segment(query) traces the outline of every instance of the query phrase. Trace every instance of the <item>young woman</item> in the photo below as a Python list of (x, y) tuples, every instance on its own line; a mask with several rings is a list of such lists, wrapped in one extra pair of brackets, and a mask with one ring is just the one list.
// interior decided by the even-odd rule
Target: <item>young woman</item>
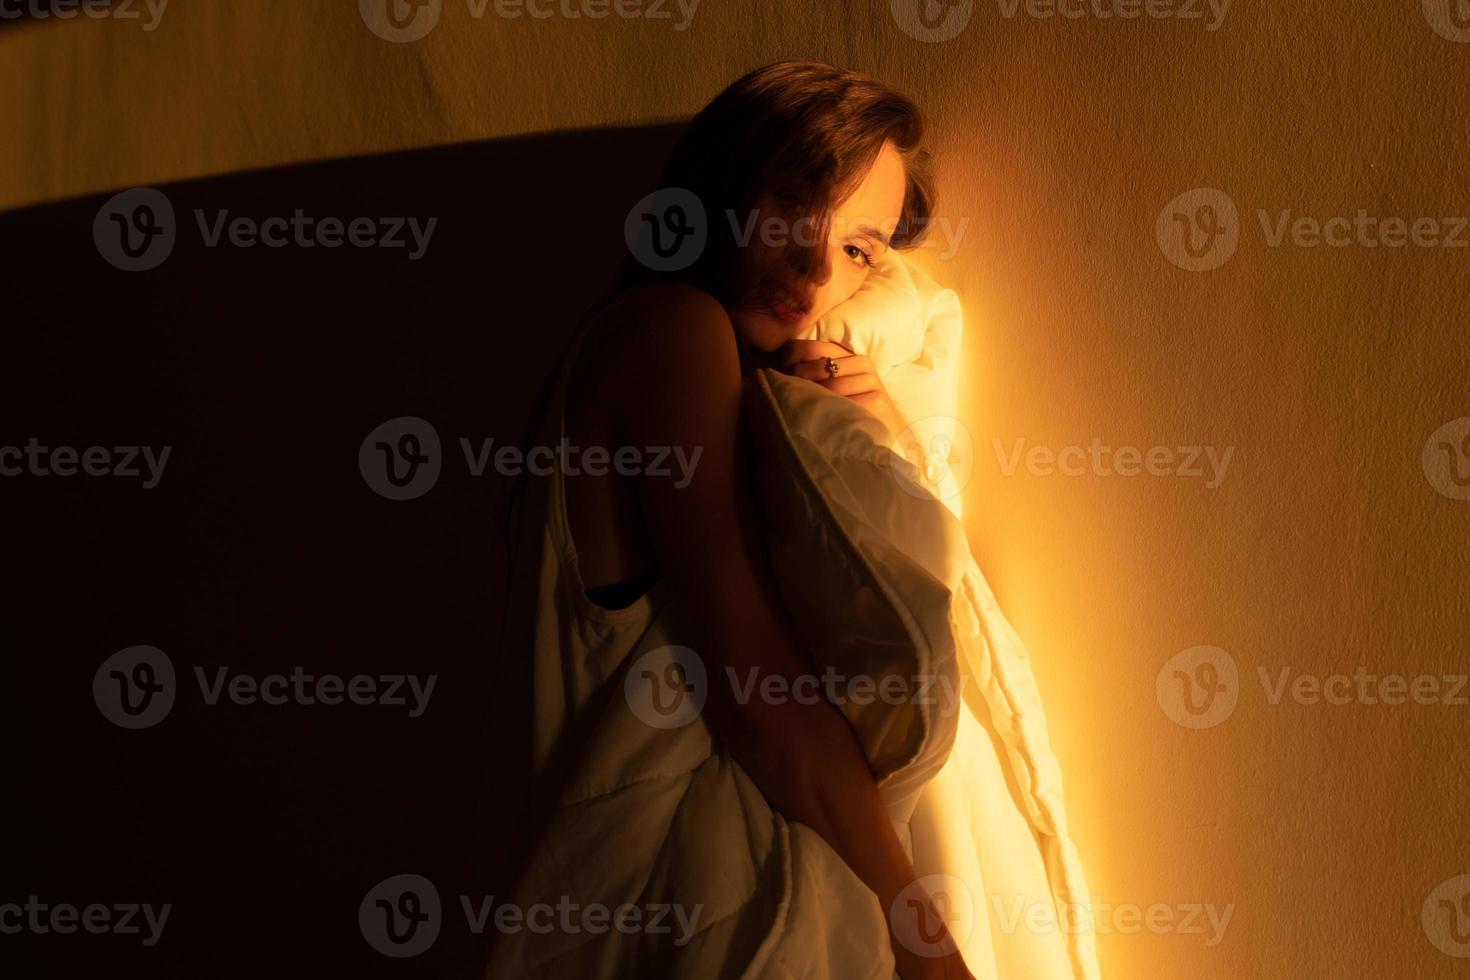
[[(667, 162), (661, 186), (692, 191), (708, 215), (708, 240), (696, 261), (677, 272), (660, 273), (632, 261), (620, 287), (587, 316), (545, 409), (546, 433), (580, 449), (670, 446), (700, 452), (691, 477), (608, 474), (550, 478), (540, 502), (522, 515), (544, 530), (540, 568), (516, 568), (531, 598), (529, 633), (540, 690), (581, 692), (537, 699), (533, 807), (546, 805), (572, 772), (599, 712), (565, 706), (594, 692), (639, 650), (667, 641), (693, 647), (708, 666), (709, 692), (701, 717), (715, 748), (749, 777), (772, 812), (815, 831), (886, 910), (911, 903), (916, 873), (882, 804), (865, 757), (845, 717), (831, 704), (737, 700), (726, 677), (810, 675), (813, 669), (776, 587), (758, 533), (749, 482), (754, 460), (741, 439), (742, 375), (759, 365), (778, 367), (857, 402), (897, 433), (904, 424), (868, 359), (836, 345), (795, 339), (857, 290), (886, 249), (914, 246), (930, 214), (932, 197), (919, 113), (909, 100), (867, 77), (821, 64), (786, 61), (753, 71), (726, 89), (694, 120)], [(886, 940), (903, 980), (969, 976), (958, 953), (924, 956), (892, 935)]]

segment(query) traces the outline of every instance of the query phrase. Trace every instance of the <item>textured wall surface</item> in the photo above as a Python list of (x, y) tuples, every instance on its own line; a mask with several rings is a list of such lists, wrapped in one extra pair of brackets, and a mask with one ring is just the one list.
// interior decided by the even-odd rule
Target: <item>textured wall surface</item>
[[(923, 261), (961, 294), (967, 313), (967, 523), (982, 564), (1035, 658), (1068, 786), (1074, 830), (1100, 907), (1104, 972), (1113, 977), (1444, 977), (1464, 975), (1470, 908), (1461, 917), (1434, 889), (1470, 871), (1469, 691), (1448, 679), (1470, 671), (1468, 420), (1470, 405), (1469, 287), (1470, 32), (1457, 28), (1455, 0), (1326, 0), (1061, 4), (1081, 17), (1039, 16), (1053, 6), (993, 0), (953, 7), (941, 41), (900, 1), (703, 0), (692, 17), (667, 3), (668, 18), (503, 18), (466, 0), (445, 0), (428, 35), (402, 44), (376, 37), (356, 4), (255, 0), (230, 4), (176, 0), (155, 15), (9, 27), (0, 32), (0, 207), (290, 162), (492, 137), (687, 116), (748, 67), (785, 57), (810, 57), (869, 71), (912, 95), (927, 111), (941, 168), (942, 219)], [(1433, 677), (1402, 703), (1368, 676)], [(1330, 245), (1291, 222), (1335, 222)], [(1394, 248), (1393, 217), (1415, 230)]]

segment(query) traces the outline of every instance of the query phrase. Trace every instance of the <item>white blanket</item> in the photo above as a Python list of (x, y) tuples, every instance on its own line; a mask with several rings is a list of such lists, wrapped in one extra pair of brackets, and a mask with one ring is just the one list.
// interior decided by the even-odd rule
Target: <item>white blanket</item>
[[(983, 980), (1098, 980), (1087, 888), (1066, 824), (1058, 765), (1048, 746), (1044, 713), (1024, 649), (974, 563), (956, 515), (931, 493), (933, 481), (896, 454), (882, 425), (855, 404), (806, 381), (762, 370), (750, 380), (747, 413), (760, 462), (756, 489), (766, 541), (782, 592), (819, 669), (849, 680), (898, 681), (902, 697), (841, 703), (871, 764), (888, 812), (974, 974)], [(560, 759), (547, 821), (512, 901), (522, 910), (572, 901), (579, 908), (625, 909), (623, 925), (510, 929), (493, 946), (489, 977), (891, 978), (887, 911), (820, 836), (772, 811), (751, 779), (719, 749), (697, 713), (672, 726), (654, 722), (634, 693), (645, 678), (668, 677), (680, 631), (675, 610), (645, 601), (637, 612), (612, 614), (587, 643), (610, 657), (570, 662), (555, 635), (571, 627), (547, 613), (540, 624), (547, 659), (534, 665), (539, 760)], [(936, 291), (938, 318), (927, 316), (906, 360), (884, 361), (889, 375), (909, 367), (924, 396), (953, 417), (954, 395), (934, 378), (957, 378), (958, 304)], [(543, 592), (565, 589), (566, 529), (555, 515), (541, 571)], [(915, 920), (899, 932), (922, 947), (927, 924)], [(553, 482), (550, 513), (560, 515), (559, 484)]]
[[(1045, 713), (1024, 646), (1001, 612), (954, 516), (923, 489), (925, 482), (912, 466), (886, 449), (881, 425), (860, 408), (807, 382), (764, 371), (755, 381), (763, 397), (752, 400), (761, 455), (770, 465), (759, 486), (769, 547), (786, 598), (821, 670), (833, 662), (878, 676), (914, 674), (933, 678), (934, 703), (918, 723), (887, 733), (905, 747), (913, 761), (890, 774), (878, 763), (887, 756), (865, 743), (896, 825), (929, 891), (942, 894), (948, 925), (976, 978), (1098, 979), (1088, 888), (1075, 847), (1068, 835), (1059, 766), (1048, 744)], [(884, 593), (885, 604), (864, 603), (858, 568)], [(942, 691), (953, 676), (963, 684), (964, 699), (957, 703)], [(840, 609), (850, 625), (846, 633), (826, 611)], [(899, 732), (912, 734), (921, 727), (924, 733), (905, 743)], [(861, 738), (870, 727), (853, 718)], [(881, 659), (868, 652), (874, 646), (887, 652)], [(889, 709), (902, 718), (908, 707)]]

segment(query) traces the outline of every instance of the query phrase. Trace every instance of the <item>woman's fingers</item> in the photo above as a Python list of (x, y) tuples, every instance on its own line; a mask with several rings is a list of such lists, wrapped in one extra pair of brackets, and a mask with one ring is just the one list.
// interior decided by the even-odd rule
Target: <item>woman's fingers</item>
[(877, 378), (869, 374), (862, 374), (846, 375), (840, 374), (829, 379), (822, 379), (818, 383), (833, 393), (848, 397), (854, 397), (879, 390), (880, 386)]
[(808, 341), (795, 341), (788, 345), (795, 354), (818, 353), (818, 357), (796, 360), (783, 369), (788, 374), (815, 382), (835, 394), (849, 398), (879, 418), (891, 432), (898, 432), (903, 426), (902, 419), (890, 399), (869, 358), (855, 354), (819, 353), (823, 351), (846, 351), (841, 346), (825, 342)]
[(794, 340), (786, 343), (780, 351), (780, 362), (785, 369), (801, 362), (817, 360), (828, 357), (836, 359), (852, 356), (854, 352), (845, 346), (831, 341)]
[[(817, 358), (799, 361), (791, 364), (784, 369), (786, 373), (813, 381), (824, 382), (834, 377), (869, 375), (875, 374), (871, 361), (866, 356), (841, 354), (837, 355), (824, 355)], [(836, 368), (835, 376), (828, 368), (828, 357)]]
[[(796, 362), (786, 369), (786, 373), (815, 382), (835, 394), (849, 398), (882, 421), (892, 434), (900, 432), (905, 424), (868, 358), (861, 355), (835, 356), (827, 355), (816, 359)], [(837, 369), (835, 373), (828, 371), (830, 357), (831, 365)]]

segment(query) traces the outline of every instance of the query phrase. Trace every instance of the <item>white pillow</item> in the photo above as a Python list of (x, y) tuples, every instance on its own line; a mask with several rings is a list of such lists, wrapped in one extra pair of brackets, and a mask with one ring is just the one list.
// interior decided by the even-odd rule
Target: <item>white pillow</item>
[(957, 296), (895, 250), (888, 250), (852, 298), (834, 308), (800, 338), (838, 342), (869, 357), (900, 413), (910, 426), (889, 445), (915, 465), (929, 490), (960, 517), (960, 493), (974, 454), (970, 438), (957, 419), (963, 317)]
[(866, 355), (872, 360), (880, 375), (885, 375), (897, 365), (915, 361), (922, 354), (924, 327), (924, 306), (909, 262), (898, 251), (890, 249), (877, 262), (855, 294), (832, 310), (804, 334), (802, 338), (835, 341)]

